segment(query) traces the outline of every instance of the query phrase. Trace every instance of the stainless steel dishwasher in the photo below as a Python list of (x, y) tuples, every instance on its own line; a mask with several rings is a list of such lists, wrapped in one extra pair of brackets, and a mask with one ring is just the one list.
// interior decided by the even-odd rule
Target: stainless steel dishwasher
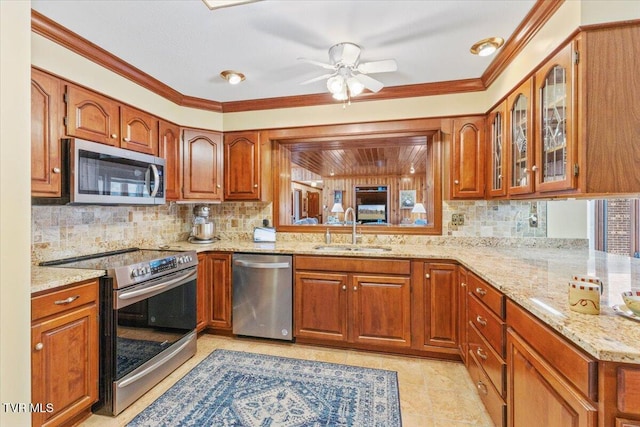
[(233, 334), (240, 335), (293, 341), (292, 321), (292, 256), (288, 255), (254, 254), (235, 253), (233, 257), (232, 267), (233, 307)]

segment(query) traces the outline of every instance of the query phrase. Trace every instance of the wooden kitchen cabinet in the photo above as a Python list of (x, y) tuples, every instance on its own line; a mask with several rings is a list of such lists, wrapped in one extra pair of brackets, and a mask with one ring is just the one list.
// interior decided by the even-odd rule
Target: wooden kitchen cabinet
[(509, 300), (507, 306), (507, 317), (509, 324), (507, 335), (507, 392), (508, 412), (507, 423), (508, 427), (537, 426), (561, 427), (568, 426), (589, 427), (598, 425), (597, 398), (597, 361), (576, 348), (554, 333), (539, 321)]
[(359, 348), (381, 348), (394, 349), (411, 347), (411, 293), (410, 262), (405, 260), (328, 257), (296, 256), (295, 261), (296, 266), (294, 292), (294, 319), (296, 340), (310, 342), (342, 343)]
[(181, 199), (181, 152), (180, 129), (178, 125), (163, 120), (159, 120), (159, 156), (165, 159), (165, 196), (167, 201), (174, 201)]
[(533, 134), (534, 130), (533, 106), (534, 101), (533, 94), (533, 76), (523, 82), (518, 88), (507, 97), (507, 108), (508, 114), (507, 119), (509, 159), (508, 174), (508, 195), (520, 195), (533, 193), (534, 189), (535, 173), (538, 167), (535, 163)]
[(415, 261), (413, 265), (413, 279), (416, 284), (416, 292), (418, 319), (413, 347), (420, 350), (430, 351), (448, 349), (451, 354), (459, 354), (458, 325), (458, 289), (459, 285), (457, 265), (452, 263), (426, 262)]
[(98, 280), (91, 280), (60, 290), (55, 290), (32, 297), (31, 302), (32, 317), (31, 338), (32, 404), (42, 404), (42, 410), (32, 414), (32, 426), (49, 426), (70, 425), (78, 422), (91, 414), (91, 406), (98, 398), (98, 362), (99, 358), (98, 331)]
[(247, 132), (233, 132), (224, 134), (224, 200), (260, 200), (261, 192), (261, 154), (260, 133), (256, 131), (251, 131)]
[(158, 119), (151, 115), (140, 110), (124, 105), (120, 105), (120, 133), (121, 137), (120, 146), (122, 148), (157, 156), (158, 154)]
[(63, 116), (63, 85), (61, 80), (39, 70), (32, 68), (31, 73), (31, 196), (36, 197), (60, 197), (62, 190), (62, 164), (61, 139), (64, 135)]
[(222, 252), (207, 252), (198, 254), (197, 305), (197, 330), (200, 331), (206, 328), (211, 329), (215, 332), (230, 332), (232, 328), (232, 304), (231, 281), (231, 254)]
[(452, 163), (451, 172), (451, 199), (470, 199), (483, 198), (485, 194), (485, 123), (485, 116), (453, 119)]
[(66, 128), (66, 135), (118, 147), (120, 146), (119, 104), (111, 99), (94, 92), (68, 83), (65, 94), (66, 110), (65, 124)]
[(183, 129), (182, 154), (183, 158), (182, 167), (183, 199), (203, 200), (215, 202), (221, 202), (223, 198), (223, 138), (222, 133), (218, 132), (193, 129)]
[(487, 179), (487, 198), (502, 198), (507, 196), (507, 192), (508, 176), (507, 171), (508, 167), (507, 127), (507, 108), (506, 101), (503, 101), (489, 113), (487, 120), (487, 129), (488, 139), (487, 150), (488, 150), (487, 157), (488, 172)]

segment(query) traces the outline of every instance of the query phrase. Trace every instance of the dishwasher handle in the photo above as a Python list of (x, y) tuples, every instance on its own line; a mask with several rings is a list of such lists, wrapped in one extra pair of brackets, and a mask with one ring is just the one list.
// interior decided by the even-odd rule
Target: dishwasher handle
[(233, 261), (236, 266), (251, 268), (264, 269), (275, 269), (288, 268), (291, 266), (289, 262), (272, 262), (274, 263), (266, 262), (256, 262), (241, 260), (240, 259)]

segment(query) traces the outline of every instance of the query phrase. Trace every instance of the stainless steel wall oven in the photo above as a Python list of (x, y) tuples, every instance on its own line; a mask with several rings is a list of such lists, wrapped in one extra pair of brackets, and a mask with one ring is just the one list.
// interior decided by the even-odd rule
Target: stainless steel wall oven
[(128, 249), (124, 250), (40, 264), (74, 268), (105, 269), (106, 275), (100, 280), (100, 370), (99, 401), (93, 406), (93, 411), (100, 414), (117, 415), (184, 362), (194, 355), (196, 350), (196, 294), (197, 256), (195, 251), (185, 252)]

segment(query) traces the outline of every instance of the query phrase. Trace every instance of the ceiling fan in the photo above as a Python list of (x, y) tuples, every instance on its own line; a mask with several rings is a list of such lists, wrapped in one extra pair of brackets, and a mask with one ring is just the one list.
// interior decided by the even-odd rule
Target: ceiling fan
[(365, 88), (374, 93), (379, 91), (384, 87), (383, 83), (369, 76), (368, 74), (397, 71), (397, 62), (393, 59), (359, 63), (362, 48), (354, 43), (343, 42), (333, 45), (329, 50), (330, 63), (325, 63), (305, 58), (297, 58), (300, 60), (332, 71), (331, 72), (308, 80), (300, 84), (306, 84), (321, 80), (327, 79), (327, 88), (335, 99), (344, 101), (360, 94)]

